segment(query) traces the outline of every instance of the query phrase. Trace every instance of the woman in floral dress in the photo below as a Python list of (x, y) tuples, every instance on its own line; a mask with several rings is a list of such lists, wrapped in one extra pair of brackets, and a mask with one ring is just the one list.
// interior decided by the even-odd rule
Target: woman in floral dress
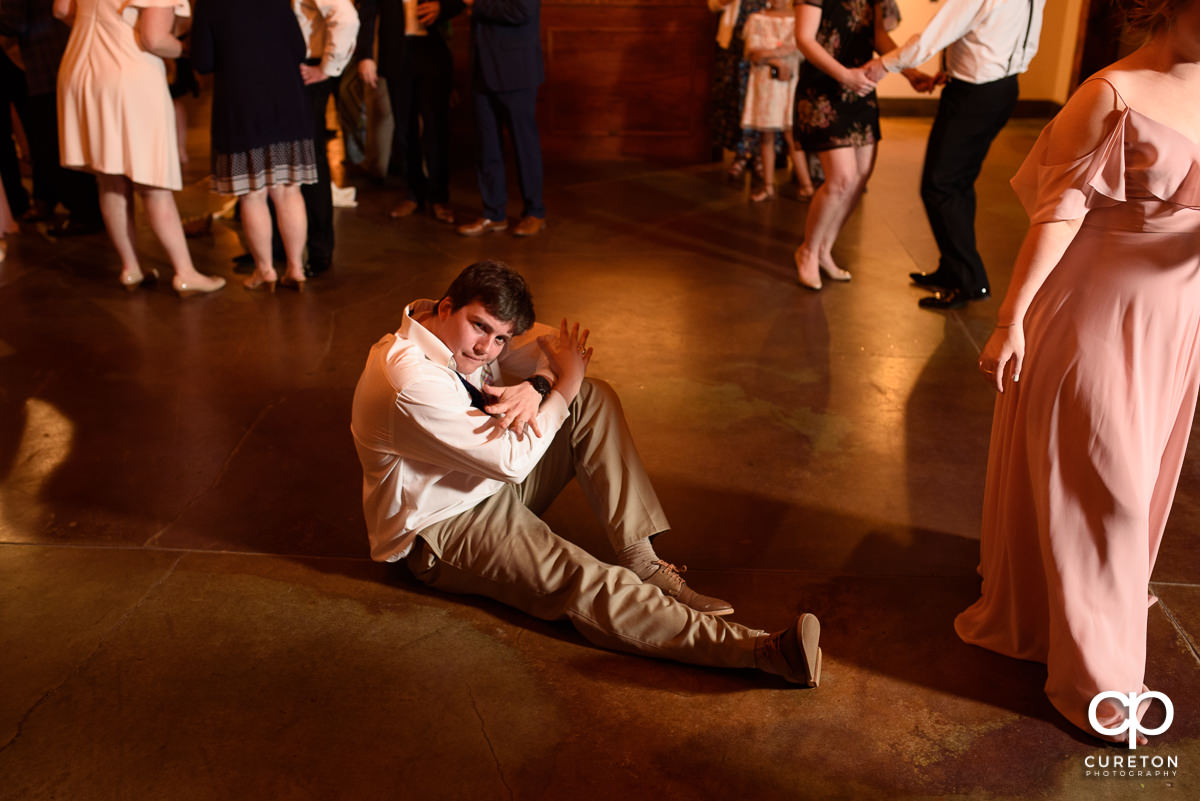
[[(895, 46), (889, 33), (899, 24), (900, 16), (895, 0), (806, 0), (796, 7), (796, 42), (806, 60), (802, 65), (797, 96), (797, 131), (802, 149), (819, 157), (826, 179), (814, 195), (806, 220), (804, 241), (793, 254), (800, 284), (809, 289), (820, 290), (822, 273), (832, 280), (849, 281), (852, 276), (834, 262), (831, 249), (843, 224), (852, 211), (872, 171), (880, 133), (875, 84), (862, 68), (877, 52), (886, 52)], [(904, 76), (921, 84), (926, 75), (910, 69)]]

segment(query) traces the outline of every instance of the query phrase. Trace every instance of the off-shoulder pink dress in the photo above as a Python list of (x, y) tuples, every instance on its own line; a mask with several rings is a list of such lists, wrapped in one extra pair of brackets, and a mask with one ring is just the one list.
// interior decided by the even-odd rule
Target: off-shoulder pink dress
[(962, 639), (1009, 656), (1047, 663), (1046, 695), (1066, 718), (1089, 733), (1088, 704), (1099, 691), (1141, 692), (1145, 670), (1148, 584), (1180, 473), (1200, 385), (1200, 143), (1126, 105), (1119, 95), (1108, 132), (1095, 151), (1071, 163), (1046, 163), (1049, 124), (1012, 182), (1033, 223), (1084, 218), (1076, 237), (1033, 300), (1024, 319), (1026, 354), (1019, 382), (997, 397), (992, 427), (981, 537), (982, 597), (956, 619), (955, 628)]

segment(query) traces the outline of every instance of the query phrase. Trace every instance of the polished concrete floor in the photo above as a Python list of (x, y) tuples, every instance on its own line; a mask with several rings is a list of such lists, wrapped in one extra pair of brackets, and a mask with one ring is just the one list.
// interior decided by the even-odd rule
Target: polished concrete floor
[[(336, 268), (303, 295), (247, 293), (233, 283), (230, 258), (241, 250), (234, 225), (224, 221), (190, 246), (200, 268), (232, 278), (225, 292), (180, 302), (165, 286), (128, 295), (117, 284), (118, 261), (104, 236), (55, 243), (33, 229), (11, 238), (0, 284), (0, 799), (41, 799), (1088, 799), (1200, 797), (1200, 459), (1186, 466), (1152, 587), (1163, 601), (1150, 611), (1148, 684), (1174, 699), (1175, 723), (1138, 754), (1178, 758), (1173, 776), (1088, 776), (1088, 762), (1127, 755), (1071, 729), (1042, 696), (1043, 669), (960, 644), (950, 622), (977, 594), (977, 540), (992, 396), (973, 366), (999, 301), (945, 314), (918, 310), (908, 271), (933, 267), (936, 252), (915, 192), (927, 120), (887, 119), (878, 169), (836, 252), (855, 280), (813, 294), (797, 287), (790, 261), (806, 209), (792, 198), (755, 206), (712, 165), (672, 168), (638, 163), (548, 164), (549, 230), (526, 242), (504, 234), (465, 240), (428, 217), (388, 220), (395, 193), (360, 184), (358, 209), (338, 209)], [(540, 622), (486, 600), (442, 596), (367, 558), (357, 464), (348, 431), (350, 397), (369, 344), (396, 326), (408, 299), (436, 296), (461, 267), (484, 256), (507, 260), (530, 278), (542, 320), (580, 319), (593, 330), (594, 372), (614, 384), (673, 524), (658, 550), (688, 568), (692, 585), (735, 602), (738, 621), (773, 629), (808, 608), (824, 620), (824, 682), (817, 691), (801, 691), (761, 674), (702, 669), (596, 650), (564, 624)], [(1006, 182), (1035, 138), (1037, 121), (1014, 121), (995, 145), (980, 183), (981, 246), (999, 295), (1027, 223)], [(548, 516), (560, 532), (608, 557), (580, 493), (570, 488)], [(469, 169), (456, 174), (454, 206), (469, 215), (477, 199)], [(192, 130), (191, 181), (203, 178), (203, 130)], [(193, 188), (180, 199), (188, 213), (220, 203)], [(148, 263), (166, 266), (147, 229), (141, 232)]]

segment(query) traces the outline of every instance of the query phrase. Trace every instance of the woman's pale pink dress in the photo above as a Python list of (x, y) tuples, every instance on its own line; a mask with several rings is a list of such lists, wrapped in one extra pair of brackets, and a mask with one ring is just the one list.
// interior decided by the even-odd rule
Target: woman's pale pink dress
[(144, 50), (138, 45), (134, 27), (141, 9), (155, 7), (172, 8), (177, 16), (191, 15), (188, 0), (77, 0), (71, 35), (61, 63), (58, 78), (58, 108), (60, 155), (63, 166), (105, 174), (124, 175), (135, 183), (178, 191), (182, 186), (174, 112), (163, 59)]
[(1114, 109), (1102, 144), (1087, 156), (1069, 163), (1046, 163), (1048, 125), (1012, 183), (1034, 223), (1084, 218), (1075, 238), (1034, 299), (1024, 319), (1027, 352), (1019, 381), (997, 398), (991, 437), (981, 543), (982, 597), (956, 619), (956, 629), (963, 640), (1014, 657), (1047, 663), (1046, 693), (1059, 712), (1089, 733), (1088, 704), (1098, 691), (1141, 692), (1145, 670), (1148, 585), (1182, 465), (1200, 384), (1200, 144), (1128, 106), (1114, 91)]

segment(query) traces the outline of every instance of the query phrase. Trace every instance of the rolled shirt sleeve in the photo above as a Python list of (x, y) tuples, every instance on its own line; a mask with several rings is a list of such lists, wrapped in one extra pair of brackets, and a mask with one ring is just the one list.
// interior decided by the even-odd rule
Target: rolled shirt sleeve
[(949, 0), (933, 17), (923, 31), (910, 37), (904, 45), (881, 57), (882, 63), (889, 72), (898, 72), (921, 65), (945, 48), (971, 31), (995, 3), (988, 0)]

